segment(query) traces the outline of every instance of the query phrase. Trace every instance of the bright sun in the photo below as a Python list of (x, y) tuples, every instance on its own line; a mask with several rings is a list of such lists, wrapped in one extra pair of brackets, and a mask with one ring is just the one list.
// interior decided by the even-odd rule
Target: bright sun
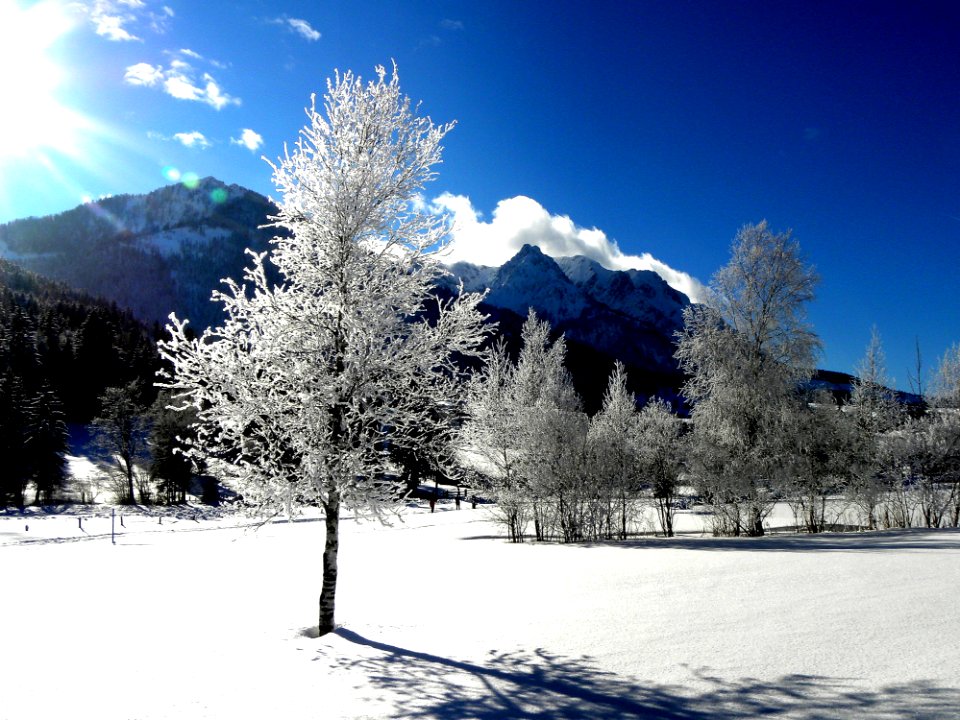
[(70, 154), (76, 154), (76, 131), (82, 123), (82, 118), (59, 103), (55, 94), (63, 79), (63, 70), (47, 55), (52, 44), (70, 29), (71, 23), (61, 4), (47, 0), (23, 8), (14, 0), (0, 0), (0, 108), (0, 159), (20, 157), (42, 157), (47, 148)]

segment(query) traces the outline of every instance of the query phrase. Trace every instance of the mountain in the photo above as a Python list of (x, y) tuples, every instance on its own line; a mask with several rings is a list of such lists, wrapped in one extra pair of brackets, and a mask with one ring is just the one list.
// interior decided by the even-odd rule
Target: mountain
[(164, 324), (171, 310), (190, 319), (193, 326), (199, 328), (220, 322), (221, 308), (210, 302), (211, 291), (219, 287), (222, 277), (240, 278), (249, 260), (244, 250), (267, 251), (274, 229), (260, 229), (277, 209), (267, 198), (236, 185), (228, 185), (208, 176), (191, 189), (181, 184), (164, 187), (145, 195), (121, 195), (102, 199), (53, 216), (20, 220), (0, 226), (0, 257), (11, 260), (27, 269), (87, 293), (114, 301), (144, 322)]
[(621, 271), (613, 271), (588, 258), (581, 256), (556, 258), (556, 261), (567, 277), (593, 299), (638, 321), (671, 333), (683, 326), (683, 311), (690, 303), (686, 295), (674, 289), (655, 272), (632, 269)]
[(525, 245), (513, 258), (499, 268), (487, 268), (464, 263), (450, 265), (452, 276), (447, 282), (451, 285), (462, 280), (465, 289), (473, 291), (489, 289), (485, 304), (524, 316), (531, 307), (567, 338), (619, 359), (626, 364), (644, 370), (673, 373), (676, 369), (673, 334), (682, 327), (682, 310), (691, 303), (686, 296), (672, 288), (656, 273), (636, 270), (612, 271), (585, 257), (579, 256), (552, 259), (535, 246)]
[[(250, 261), (244, 250), (267, 251), (275, 229), (261, 229), (278, 210), (267, 198), (241, 187), (206, 178), (195, 187), (171, 185), (145, 195), (123, 195), (106, 198), (54, 216), (20, 220), (0, 226), (0, 255), (44, 276), (115, 303), (146, 323), (164, 323), (172, 310), (198, 330), (221, 322), (221, 308), (209, 299), (224, 277), (239, 279)], [(484, 307), (513, 348), (519, 343), (519, 330), (530, 306), (567, 338), (569, 363), (579, 390), (589, 408), (598, 408), (614, 358), (626, 363), (638, 395), (672, 394), (682, 382), (673, 357), (673, 335), (682, 325), (682, 311), (690, 302), (652, 271), (612, 271), (585, 257), (550, 258), (528, 244), (499, 269), (460, 263), (451, 266), (452, 276), (446, 279), (443, 292), (449, 292), (461, 280), (468, 290), (490, 289)]]

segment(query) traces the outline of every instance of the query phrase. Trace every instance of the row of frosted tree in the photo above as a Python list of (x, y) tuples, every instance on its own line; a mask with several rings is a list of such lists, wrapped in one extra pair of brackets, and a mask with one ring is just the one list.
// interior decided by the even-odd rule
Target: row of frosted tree
[(564, 366), (564, 339), (549, 343), (549, 326), (531, 313), (523, 329), (523, 347), (515, 363), (498, 344), (484, 370), (472, 381), (461, 451), (466, 463), (490, 486), (510, 540), (520, 541), (530, 533), (538, 540), (576, 541), (621, 538), (650, 528), (671, 537), (677, 508), (694, 503), (706, 506), (715, 535), (764, 535), (769, 515), (779, 502), (791, 507), (796, 529), (814, 532), (833, 529), (960, 525), (960, 344), (941, 359), (927, 398), (917, 370), (917, 394), (908, 408), (889, 387), (879, 338), (875, 330), (848, 397), (817, 389), (812, 379), (820, 342), (805, 321), (804, 306), (812, 297), (817, 278), (788, 234), (775, 234), (763, 223), (742, 228), (733, 244), (731, 261), (712, 279), (710, 304), (689, 307), (677, 343), (677, 359), (688, 377), (682, 393), (692, 406), (689, 418), (681, 420), (657, 397), (638, 410), (621, 365), (614, 367), (601, 411), (590, 418), (583, 411)]
[(562, 337), (550, 343), (550, 326), (531, 311), (522, 330), (522, 348), (515, 364), (502, 343), (495, 344), (484, 369), (472, 380), (466, 411), (467, 418), (461, 438), (463, 459), (496, 497), (498, 512), (513, 542), (522, 541), (531, 526), (537, 540), (558, 539), (565, 541), (624, 538), (635, 532), (640, 507), (637, 502), (639, 491), (647, 489), (656, 506), (662, 527), (671, 533), (680, 467), (683, 426), (663, 400), (655, 399), (638, 413), (622, 364), (616, 364), (600, 411), (591, 418), (584, 411), (564, 364), (566, 348)]

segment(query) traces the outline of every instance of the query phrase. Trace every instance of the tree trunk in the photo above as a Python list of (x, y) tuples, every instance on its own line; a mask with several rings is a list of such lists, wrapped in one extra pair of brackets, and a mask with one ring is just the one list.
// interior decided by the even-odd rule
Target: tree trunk
[(134, 484), (132, 460), (132, 456), (122, 452), (121, 457), (124, 463), (124, 469), (127, 481), (128, 503), (132, 505), (137, 503), (136, 502), (134, 491)]
[(754, 506), (751, 510), (751, 525), (747, 534), (752, 537), (757, 537), (764, 536), (765, 533), (763, 525), (763, 521), (760, 509)]
[(621, 491), (620, 503), (621, 515), (621, 539), (625, 540), (627, 537), (627, 501), (625, 491)]
[(322, 589), (319, 601), (319, 620), (318, 633), (321, 637), (335, 629), (334, 613), (335, 609), (335, 598), (338, 568), (337, 563), (337, 558), (339, 543), (339, 497), (332, 492), (329, 501), (324, 505), (326, 533), (325, 546), (323, 557), (323, 578)]

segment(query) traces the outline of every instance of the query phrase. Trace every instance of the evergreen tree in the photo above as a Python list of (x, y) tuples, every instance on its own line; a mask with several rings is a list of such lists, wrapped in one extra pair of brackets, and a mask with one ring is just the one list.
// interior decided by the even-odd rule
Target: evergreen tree
[(3, 465), (3, 470), (0, 474), (0, 499), (4, 505), (11, 505), (21, 508), (25, 507), (25, 494), (30, 478), (30, 467), (27, 454), (23, 451), (27, 441), (28, 418), (26, 411), (26, 398), (20, 378), (8, 370), (4, 375), (0, 376), (0, 461)]
[(66, 461), (64, 456), (68, 449), (68, 433), (62, 406), (56, 394), (47, 384), (43, 383), (30, 402), (28, 410), (28, 430), (24, 450), (36, 490), (36, 503), (41, 504), (48, 504), (54, 501), (58, 492), (62, 489), (66, 478)]

